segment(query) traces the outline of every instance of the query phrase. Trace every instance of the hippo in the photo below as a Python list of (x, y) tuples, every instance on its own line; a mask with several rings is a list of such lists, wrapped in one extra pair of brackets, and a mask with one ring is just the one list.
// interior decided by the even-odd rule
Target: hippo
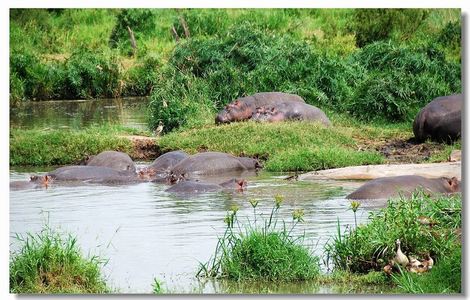
[(114, 151), (104, 151), (95, 156), (91, 157), (86, 163), (87, 166), (93, 166), (106, 167), (114, 169), (118, 171), (122, 171), (127, 172), (132, 174), (136, 172), (136, 168), (134, 163), (128, 154), (122, 152)]
[(236, 122), (250, 119), (252, 115), (256, 110), (257, 107), (268, 105), (276, 106), (276, 105), (288, 102), (295, 102), (306, 103), (301, 97), (297, 95), (278, 92), (265, 92), (263, 93), (257, 93), (251, 96), (239, 98), (235, 100), (218, 113), (215, 119), (216, 124)]
[(239, 158), (227, 153), (217, 152), (203, 152), (191, 156), (181, 161), (171, 169), (170, 175), (175, 176), (187, 175), (191, 174), (196, 175), (214, 175), (232, 172), (240, 172), (254, 170), (260, 167), (260, 165), (257, 160), (247, 157)]
[(401, 176), (397, 176), (377, 178), (366, 183), (345, 198), (350, 199), (382, 199), (394, 197), (401, 195), (408, 197), (418, 188), (422, 188), (427, 193), (444, 193), (448, 194), (460, 192), (460, 182), (456, 177), (450, 178), (446, 177), (436, 178), (428, 178), (416, 175), (405, 175)]
[(247, 183), (244, 179), (237, 179), (233, 178), (220, 184), (209, 183), (205, 183), (191, 180), (185, 181), (180, 182), (165, 190), (166, 192), (177, 193), (200, 193), (213, 192), (234, 190), (237, 191), (243, 191), (246, 189)]
[(136, 174), (131, 174), (127, 171), (119, 171), (109, 167), (91, 166), (65, 166), (67, 167), (62, 167), (48, 173), (46, 175), (51, 177), (55, 181), (64, 182), (68, 182), (72, 181), (77, 182), (97, 183), (118, 184), (122, 184), (139, 182), (141, 181)]
[(148, 166), (147, 165), (147, 169), (156, 171), (157, 172), (163, 172), (168, 171), (175, 165), (185, 158), (189, 157), (189, 155), (183, 151), (172, 151), (164, 154), (155, 159), (153, 163)]
[(46, 188), (50, 185), (53, 180), (50, 176), (47, 175), (43, 176), (31, 176), (29, 181), (23, 180), (25, 181), (14, 181), (10, 182), (10, 190), (19, 190), (36, 188), (40, 188), (44, 187)]
[(287, 102), (289, 103), (284, 103), (274, 106), (269, 105), (265, 106), (257, 107), (256, 111), (252, 115), (251, 119), (255, 121), (266, 122), (278, 122), (288, 120), (293, 120), (312, 121), (319, 122), (327, 127), (331, 126), (331, 122), (323, 111), (316, 107), (305, 103), (297, 102)]
[(424, 107), (417, 115), (413, 123), (413, 130), (415, 137), (418, 142), (423, 142), (427, 139), (440, 142), (445, 142), (449, 143), (458, 139), (461, 135), (461, 118), (463, 102), (463, 94), (455, 94), (449, 96), (437, 97)]

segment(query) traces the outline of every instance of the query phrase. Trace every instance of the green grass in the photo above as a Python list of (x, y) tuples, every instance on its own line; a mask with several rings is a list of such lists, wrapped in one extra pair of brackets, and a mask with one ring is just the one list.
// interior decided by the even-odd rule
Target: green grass
[(64, 237), (58, 232), (54, 231), (49, 228), (45, 228), (41, 232), (24, 236), (17, 235), (16, 239), (20, 244), (20, 250), (11, 254), (10, 261), (10, 293), (31, 294), (41, 293), (45, 294), (60, 293), (80, 294), (89, 293), (105, 293), (110, 292), (101, 274), (100, 267), (106, 262), (96, 256), (88, 257), (83, 256), (77, 242), (76, 238), (70, 235)]
[(93, 127), (82, 130), (46, 130), (34, 129), (28, 130), (10, 129), (10, 166), (23, 165), (61, 165), (77, 163), (88, 155), (93, 155), (106, 150), (113, 150), (120, 151), (132, 154), (133, 146), (131, 141), (118, 135), (136, 132), (133, 130), (125, 129), (118, 126), (104, 126), (100, 127)]
[[(244, 223), (240, 223), (237, 218), (237, 207), (228, 213), (225, 219), (227, 226), (224, 236), (220, 238), (212, 258), (206, 263), (201, 265), (198, 276), (225, 278), (238, 281), (243, 280), (281, 281), (285, 282), (310, 280), (316, 278), (319, 274), (319, 258), (313, 255), (303, 243), (303, 237), (294, 237), (291, 233), (297, 224), (302, 221), (303, 211), (293, 211), (293, 223), (289, 227), (284, 220), (278, 220), (277, 213), (281, 206), (282, 196), (277, 195), (270, 215), (265, 219), (256, 213), (256, 208), (259, 203), (255, 200), (249, 200), (253, 208), (254, 218)], [(278, 226), (278, 222), (283, 224)]]
[[(381, 270), (395, 254), (395, 240), (400, 239), (403, 252), (407, 255), (414, 255), (422, 258), (425, 253), (429, 252), (431, 256), (438, 261), (449, 254), (460, 243), (454, 231), (461, 227), (461, 217), (462, 199), (460, 195), (448, 196), (440, 196), (435, 199), (418, 192), (409, 199), (392, 199), (388, 201), (387, 207), (377, 212), (371, 212), (368, 224), (349, 227), (347, 231), (343, 233), (338, 229), (338, 234), (326, 245), (326, 250), (329, 261), (338, 269), (361, 273), (366, 273), (371, 270)], [(438, 224), (431, 227), (421, 224), (418, 218), (423, 216), (435, 220)]]
[(370, 151), (357, 151), (356, 142), (351, 136), (351, 130), (344, 133), (341, 127), (325, 128), (315, 123), (299, 122), (294, 122), (263, 124), (252, 122), (244, 122), (218, 126), (211, 125), (201, 128), (171, 133), (164, 136), (159, 140), (159, 144), (163, 151), (180, 149), (192, 154), (202, 150), (227, 152), (239, 156), (247, 156), (258, 157), (266, 160), (265, 169), (271, 171), (296, 171), (301, 170), (305, 171), (364, 164), (378, 164), (383, 162), (383, 158), (379, 153)]

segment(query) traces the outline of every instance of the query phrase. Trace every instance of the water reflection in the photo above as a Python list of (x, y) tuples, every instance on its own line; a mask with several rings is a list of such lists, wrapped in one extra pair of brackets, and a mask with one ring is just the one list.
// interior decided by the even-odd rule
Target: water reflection
[[(253, 174), (246, 178), (249, 184), (247, 191), (240, 193), (207, 193), (188, 198), (170, 194), (164, 191), (168, 186), (152, 183), (146, 183), (124, 186), (83, 185), (74, 187), (52, 186), (47, 189), (12, 191), (10, 195), (10, 233), (38, 232), (43, 227), (46, 211), (51, 226), (77, 235), (84, 253), (97, 254), (110, 260), (103, 270), (110, 284), (117, 288), (119, 292), (132, 293), (148, 293), (152, 291), (152, 282), (155, 277), (164, 282), (166, 289), (171, 292), (180, 293), (204, 292), (255, 293), (320, 293), (329, 291), (307, 283), (280, 285), (243, 286), (238, 283), (217, 282), (204, 284), (194, 278), (200, 262), (205, 262), (211, 257), (217, 243), (217, 237), (222, 235), (225, 229), (224, 219), (226, 212), (234, 205), (239, 206), (238, 217), (241, 223), (253, 218), (253, 210), (248, 200), (253, 198), (259, 200), (257, 211), (263, 219), (268, 217), (274, 202), (274, 195), (281, 194), (285, 199), (278, 216), (285, 220), (288, 226), (292, 223), (292, 210), (301, 208), (305, 210), (304, 222), (296, 227), (294, 235), (306, 234), (306, 243), (311, 246), (315, 254), (323, 256), (323, 246), (335, 232), (340, 219), (342, 228), (355, 222), (349, 201), (343, 197), (359, 186), (360, 182), (351, 182), (346, 185), (339, 181), (296, 182), (283, 180), (284, 175), (262, 172), (258, 175)], [(10, 180), (22, 180), (39, 171), (48, 171), (36, 169), (15, 169), (10, 172)], [(366, 222), (369, 209), (360, 207), (358, 211), (358, 223)]]
[(139, 129), (145, 129), (147, 125), (146, 122), (147, 118), (146, 114), (148, 102), (147, 98), (136, 97), (136, 98), (121, 98), (86, 100), (71, 100), (49, 101), (32, 101), (22, 102), (18, 107), (10, 108), (10, 128), (23, 128), (27, 129), (32, 128), (67, 128), (78, 129), (92, 125), (101, 124), (120, 124)]

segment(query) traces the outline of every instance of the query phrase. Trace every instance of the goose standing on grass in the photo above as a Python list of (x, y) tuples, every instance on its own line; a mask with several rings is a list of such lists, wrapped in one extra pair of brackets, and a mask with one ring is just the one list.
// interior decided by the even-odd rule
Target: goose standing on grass
[(405, 255), (404, 254), (401, 249), (401, 243), (399, 239), (397, 239), (396, 242), (397, 248), (396, 255), (394, 259), (394, 261), (403, 267), (405, 267), (408, 265), (409, 261), (408, 257)]

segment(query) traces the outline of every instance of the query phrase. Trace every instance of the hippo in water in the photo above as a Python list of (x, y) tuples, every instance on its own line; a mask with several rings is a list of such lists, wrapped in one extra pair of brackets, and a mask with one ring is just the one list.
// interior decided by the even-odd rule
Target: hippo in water
[(239, 158), (227, 153), (215, 152), (203, 152), (191, 156), (181, 161), (172, 168), (170, 174), (173, 176), (190, 175), (188, 174), (199, 175), (214, 175), (233, 172), (241, 172), (253, 170), (253, 171), (260, 167), (260, 165), (257, 160), (246, 157)]
[(229, 104), (222, 110), (218, 113), (215, 119), (216, 124), (233, 122), (247, 120), (251, 118), (252, 114), (256, 112), (256, 108), (267, 105), (275, 106), (287, 102), (297, 102), (304, 103), (305, 101), (298, 95), (276, 92), (266, 92), (264, 93), (258, 93), (250, 96), (239, 98)]
[(118, 171), (109, 167), (89, 166), (65, 166), (45, 174), (55, 181), (64, 182), (81, 182), (92, 183), (115, 184), (122, 184), (139, 182), (141, 181), (135, 173), (131, 174), (127, 171)]
[(331, 122), (323, 111), (316, 107), (305, 103), (297, 102), (289, 102), (287, 103), (283, 103), (276, 106), (270, 106), (270, 105), (258, 107), (251, 117), (251, 119), (255, 121), (268, 122), (278, 122), (288, 120), (298, 120), (319, 122), (326, 126), (330, 126)]
[(136, 168), (134, 163), (128, 154), (122, 152), (114, 151), (104, 151), (95, 156), (91, 157), (86, 163), (87, 166), (93, 166), (106, 167), (125, 172), (132, 173), (132, 174), (136, 172)]
[(53, 180), (50, 176), (47, 175), (43, 176), (31, 176), (29, 181), (14, 181), (10, 182), (10, 190), (19, 190), (37, 188), (41, 188), (45, 187), (46, 188), (50, 185)]
[(457, 140), (461, 135), (461, 119), (463, 103), (463, 94), (455, 94), (453, 95), (440, 97), (436, 98), (424, 107), (417, 115), (413, 124), (413, 131), (417, 141), (422, 142), (428, 139), (441, 142), (451, 142)]
[(164, 154), (155, 159), (153, 163), (148, 166), (147, 169), (151, 169), (157, 172), (163, 172), (168, 171), (175, 165), (185, 158), (189, 157), (189, 155), (183, 151), (177, 150), (179, 151), (172, 151)]
[(247, 183), (244, 179), (236, 179), (234, 178), (219, 184), (207, 183), (196, 181), (189, 180), (180, 182), (165, 190), (166, 192), (179, 193), (204, 193), (208, 192), (229, 191), (243, 191), (246, 189)]
[(425, 193), (451, 193), (460, 192), (460, 182), (456, 177), (450, 178), (445, 177), (437, 178), (428, 178), (416, 175), (405, 175), (403, 176), (397, 176), (377, 178), (366, 183), (345, 198), (350, 199), (386, 199), (398, 196), (401, 194), (406, 197), (408, 197), (417, 189), (422, 188)]

